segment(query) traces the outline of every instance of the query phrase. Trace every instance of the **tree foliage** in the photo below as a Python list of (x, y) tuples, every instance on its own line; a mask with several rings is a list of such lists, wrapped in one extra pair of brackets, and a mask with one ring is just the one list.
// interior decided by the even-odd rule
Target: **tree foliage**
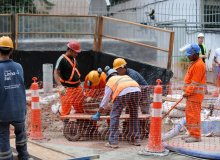
[(0, 14), (7, 14), (12, 13), (10, 14), (19, 13), (36, 13), (37, 11), (36, 12), (36, 7), (33, 1), (35, 0), (0, 0)]
[(127, 0), (110, 0), (111, 5), (113, 5), (113, 4), (125, 1)]

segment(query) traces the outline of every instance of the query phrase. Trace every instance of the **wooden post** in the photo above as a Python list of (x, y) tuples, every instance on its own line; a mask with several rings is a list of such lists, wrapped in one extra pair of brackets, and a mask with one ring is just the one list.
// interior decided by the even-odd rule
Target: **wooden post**
[(16, 14), (16, 31), (15, 35), (16, 43), (15, 50), (19, 49), (18, 48), (18, 14)]
[(11, 38), (13, 42), (13, 46), (15, 47), (15, 31), (16, 33), (15, 28), (15, 16), (13, 13), (11, 16)]
[(96, 15), (95, 19), (95, 23), (94, 32), (94, 45), (93, 50), (96, 51), (97, 47), (96, 48), (97, 44), (97, 27), (98, 23), (97, 25), (98, 21), (98, 17)]
[(174, 32), (171, 32), (170, 37), (169, 50), (168, 59), (167, 66), (167, 70), (170, 70), (171, 68), (172, 58), (173, 50), (174, 36)]
[(99, 17), (99, 29), (98, 40), (98, 44), (97, 51), (100, 52), (101, 52), (102, 48), (102, 39), (103, 25), (103, 17)]

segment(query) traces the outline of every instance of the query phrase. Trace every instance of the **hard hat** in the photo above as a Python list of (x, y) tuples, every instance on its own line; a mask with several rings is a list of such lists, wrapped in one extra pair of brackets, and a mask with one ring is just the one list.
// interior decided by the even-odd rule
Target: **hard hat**
[(98, 71), (92, 70), (94, 71), (91, 71), (88, 75), (88, 79), (91, 83), (91, 86), (95, 86), (99, 84), (100, 82), (100, 75)]
[(78, 53), (81, 52), (80, 47), (80, 43), (78, 41), (74, 40), (70, 41), (67, 45), (67, 47), (68, 47), (72, 50)]
[(108, 66), (105, 67), (106, 77), (106, 83), (110, 77), (111, 77), (113, 73), (116, 73), (118, 76), (118, 72), (114, 69), (110, 69), (110, 67)]
[(205, 34), (201, 33), (198, 35), (198, 39), (200, 37), (204, 37), (204, 35)]
[(198, 44), (194, 43), (192, 43), (187, 49), (185, 53), (186, 56), (190, 56), (200, 52), (201, 50), (201, 49)]
[(13, 43), (11, 39), (11, 38), (8, 37), (8, 36), (4, 36), (0, 38), (0, 47), (3, 47), (12, 48), (13, 50), (14, 46), (13, 48)]
[(121, 67), (122, 67), (127, 64), (125, 60), (122, 58), (118, 58), (114, 60), (113, 65), (113, 69), (117, 69)]

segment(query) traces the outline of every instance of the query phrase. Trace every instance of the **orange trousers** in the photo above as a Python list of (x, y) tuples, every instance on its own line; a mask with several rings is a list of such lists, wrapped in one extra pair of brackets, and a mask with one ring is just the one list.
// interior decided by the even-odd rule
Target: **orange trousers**
[(189, 101), (188, 99), (186, 102), (186, 108), (185, 112), (186, 116), (186, 125), (189, 132), (189, 135), (195, 138), (201, 138), (201, 129), (200, 131), (201, 125), (201, 102)]
[(72, 105), (74, 107), (75, 111), (75, 113), (84, 113), (84, 105), (83, 107), (84, 101), (84, 96), (82, 88), (79, 86), (76, 88), (66, 88), (67, 91), (65, 96), (61, 96), (60, 94), (61, 99), (62, 111), (61, 116), (68, 115), (70, 113)]

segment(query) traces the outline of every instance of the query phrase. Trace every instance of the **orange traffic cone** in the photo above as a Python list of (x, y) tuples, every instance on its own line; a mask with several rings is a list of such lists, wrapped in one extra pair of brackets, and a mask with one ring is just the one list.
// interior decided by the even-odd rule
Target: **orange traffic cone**
[(153, 108), (151, 113), (151, 117), (150, 134), (147, 146), (141, 151), (139, 151), (139, 154), (148, 155), (160, 156), (164, 156), (168, 155), (169, 151), (170, 150), (166, 150), (162, 144), (161, 140), (161, 136), (162, 118), (162, 88), (160, 84), (161, 82), (160, 78), (159, 80), (158, 78), (156, 82), (159, 84), (156, 87), (155, 85), (154, 93), (153, 104)]
[(35, 140), (39, 140), (46, 139), (43, 134), (42, 132), (41, 119), (41, 114), (40, 110), (39, 97), (38, 84), (36, 82), (37, 78), (35, 77), (33, 77), (32, 80), (34, 80), (34, 84), (33, 82), (31, 86), (32, 91), (32, 95), (31, 110), (31, 132), (29, 138)]
[(216, 91), (209, 97), (218, 97), (220, 93), (220, 77), (218, 75), (217, 80), (217, 88)]

